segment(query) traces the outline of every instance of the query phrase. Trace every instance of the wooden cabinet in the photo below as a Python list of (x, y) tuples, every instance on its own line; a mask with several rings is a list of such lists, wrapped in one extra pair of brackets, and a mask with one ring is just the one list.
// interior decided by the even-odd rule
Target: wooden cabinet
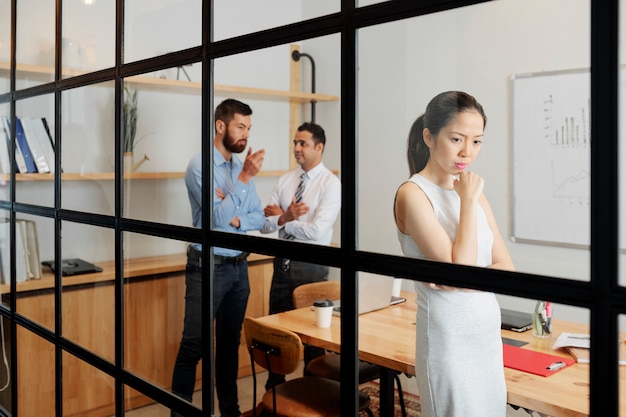
[[(170, 390), (173, 368), (183, 329), (185, 282), (185, 254), (130, 260), (125, 263), (124, 310), (124, 367), (132, 373), (165, 389)], [(111, 363), (115, 363), (114, 322), (114, 263), (98, 263), (104, 269), (102, 273), (63, 277), (62, 308), (62, 333), (63, 337), (95, 353)], [(55, 370), (55, 349), (52, 344), (19, 325), (17, 335), (18, 398), (20, 415), (41, 417), (54, 416), (55, 392), (54, 380)], [(63, 383), (63, 416), (109, 416), (114, 414), (114, 379), (68, 353), (62, 353)], [(31, 280), (17, 285), (16, 311), (50, 329), (54, 330), (54, 279), (49, 273), (39, 280)], [(273, 270), (271, 257), (253, 254), (249, 258), (249, 272), (251, 292), (246, 315), (257, 317), (268, 314), (269, 290)], [(136, 408), (153, 401), (128, 387), (126, 393), (126, 409)], [(240, 365), (239, 376), (249, 375), (251, 371), (248, 353), (243, 342), (239, 351)], [(197, 388), (201, 387), (200, 365), (197, 376)], [(2, 294), (7, 294), (9, 289), (7, 285), (1, 285)]]

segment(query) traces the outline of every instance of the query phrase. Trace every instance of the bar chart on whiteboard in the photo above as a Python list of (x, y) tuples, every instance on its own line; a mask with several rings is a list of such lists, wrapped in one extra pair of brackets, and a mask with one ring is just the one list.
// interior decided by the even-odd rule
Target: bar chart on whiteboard
[(589, 71), (578, 71), (550, 72), (519, 75), (512, 78), (512, 111), (513, 199), (512, 236), (514, 240), (577, 247), (589, 246), (590, 234), (590, 145), (591, 141), (590, 118), (590, 80)]

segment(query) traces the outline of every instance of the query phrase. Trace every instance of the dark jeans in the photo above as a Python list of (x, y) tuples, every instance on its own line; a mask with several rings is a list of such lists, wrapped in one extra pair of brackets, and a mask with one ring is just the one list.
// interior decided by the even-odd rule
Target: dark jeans
[[(328, 279), (329, 267), (315, 264), (296, 261), (288, 261), (282, 258), (274, 258), (274, 270), (270, 292), (270, 302), (269, 309), (270, 314), (274, 314), (294, 309), (293, 300), (293, 290), (298, 286), (309, 283), (323, 281)], [(305, 365), (312, 359), (325, 353), (324, 349), (312, 346), (305, 345), (304, 354), (304, 359)], [(265, 388), (267, 390), (285, 381), (284, 375), (269, 373)]]
[[(244, 256), (238, 263), (233, 263), (233, 258), (225, 258), (214, 256), (213, 285), (213, 293), (215, 328), (215, 384), (221, 417), (240, 417), (237, 389), (238, 355), (242, 325), (250, 292), (247, 261)], [(201, 288), (202, 282), (200, 254), (197, 250), (189, 249), (187, 262), (184, 330), (172, 377), (172, 392), (191, 402), (196, 378), (196, 367), (202, 356), (202, 321)], [(172, 412), (172, 417), (179, 417), (178, 413)]]

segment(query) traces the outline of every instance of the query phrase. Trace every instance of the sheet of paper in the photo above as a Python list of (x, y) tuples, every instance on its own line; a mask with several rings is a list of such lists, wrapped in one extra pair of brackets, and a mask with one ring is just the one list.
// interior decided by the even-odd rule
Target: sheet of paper
[(556, 349), (564, 347), (590, 348), (590, 334), (580, 334), (563, 332), (559, 336), (552, 347), (552, 349)]

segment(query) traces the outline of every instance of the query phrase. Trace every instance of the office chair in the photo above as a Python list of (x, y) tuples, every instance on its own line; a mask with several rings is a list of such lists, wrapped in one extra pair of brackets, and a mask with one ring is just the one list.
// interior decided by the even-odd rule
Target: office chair
[[(292, 417), (340, 417), (340, 386), (339, 382), (325, 378), (313, 376), (304, 376), (289, 380), (276, 386), (269, 390), (262, 396), (261, 403), (264, 409), (271, 412), (273, 416)], [(285, 375), (291, 374), (298, 368), (303, 352), (303, 345), (298, 335), (292, 331), (268, 325), (254, 318), (246, 317), (244, 321), (244, 330), (251, 360), (254, 387), (253, 392), (253, 415), (256, 417), (256, 376), (255, 363), (270, 371)], [(359, 411), (365, 411), (371, 417), (375, 417), (369, 408), (370, 398), (366, 393), (359, 391)]]
[[(316, 299), (327, 299), (336, 300), (340, 299), (340, 281), (320, 281), (301, 285), (295, 288), (293, 292), (293, 302), (295, 308), (301, 308), (311, 306)], [(335, 353), (331, 353), (314, 358), (307, 363), (304, 372), (305, 375), (317, 376), (331, 379), (336, 381), (340, 381), (340, 355)], [(380, 373), (379, 366), (374, 364), (359, 360), (358, 367), (358, 376), (359, 384), (363, 384), (380, 378)], [(399, 374), (394, 373), (394, 379), (398, 389), (398, 394), (401, 411), (403, 417), (407, 416)]]
[(311, 306), (315, 300), (322, 299), (339, 300), (341, 292), (339, 281), (320, 281), (301, 285), (295, 288), (292, 295), (294, 307), (299, 308)]

